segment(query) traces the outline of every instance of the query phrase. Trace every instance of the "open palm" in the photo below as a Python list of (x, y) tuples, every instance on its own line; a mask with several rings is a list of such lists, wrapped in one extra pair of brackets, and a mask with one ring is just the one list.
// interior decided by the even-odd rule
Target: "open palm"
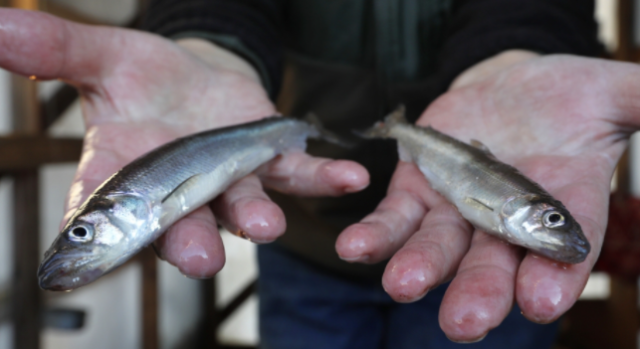
[(453, 278), (440, 309), (440, 325), (450, 338), (457, 341), (472, 341), (481, 338), (504, 319), (516, 300), (527, 318), (542, 323), (553, 321), (572, 306), (580, 294), (600, 251), (606, 225), (610, 180), (617, 162), (627, 144), (629, 132), (640, 124), (640, 111), (633, 106), (632, 88), (640, 73), (640, 68), (634, 65), (568, 56), (548, 56), (521, 63), (472, 85), (450, 91), (432, 104), (418, 120), (418, 125), (428, 125), (464, 141), (479, 140), (490, 148), (497, 158), (518, 168), (564, 203), (582, 227), (593, 248), (585, 262), (575, 265), (562, 265), (501, 241), (481, 231), (473, 229), (448, 202), (430, 188), (424, 177), (414, 165), (400, 162), (386, 197), (375, 212), (343, 232), (337, 243), (338, 252), (344, 258), (374, 262), (393, 256), (383, 276), (384, 287), (395, 300), (408, 302), (419, 299), (436, 286)]
[[(0, 18), (0, 66), (23, 75), (34, 75), (41, 79), (62, 79), (76, 86), (82, 97), (82, 108), (87, 128), (82, 158), (68, 197), (65, 219), (108, 177), (135, 158), (162, 144), (184, 135), (208, 129), (251, 121), (274, 114), (274, 107), (258, 82), (245, 75), (208, 63), (172, 42), (154, 35), (130, 30), (79, 25), (41, 13), (1, 9)], [(216, 273), (224, 263), (224, 251), (217, 229), (217, 223), (254, 241), (270, 242), (285, 231), (284, 213), (262, 191), (262, 183), (282, 191), (303, 195), (339, 195), (364, 188), (368, 183), (368, 175), (363, 167), (353, 162), (314, 158), (300, 153), (292, 153), (277, 159), (263, 170), (263, 181), (253, 174), (233, 185), (211, 205), (195, 211), (175, 224), (158, 242), (163, 257), (180, 268), (182, 272), (191, 277), (208, 277)]]

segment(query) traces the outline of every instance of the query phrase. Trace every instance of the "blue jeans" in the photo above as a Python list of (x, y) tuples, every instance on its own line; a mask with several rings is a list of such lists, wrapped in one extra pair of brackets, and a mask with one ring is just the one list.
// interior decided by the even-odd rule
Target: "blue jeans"
[(409, 304), (395, 303), (384, 291), (379, 280), (358, 280), (337, 276), (330, 272), (307, 262), (277, 245), (259, 245), (258, 254), (260, 273), (259, 284), (261, 349), (291, 349), (295, 348), (314, 349), (383, 349), (433, 348), (440, 349), (458, 348), (473, 349), (543, 349), (552, 347), (559, 324), (541, 325), (535, 324), (525, 319), (516, 305), (500, 326), (490, 332), (483, 341), (472, 344), (457, 344), (448, 340), (438, 325), (438, 310), (447, 285), (443, 285), (430, 292), (422, 300)]

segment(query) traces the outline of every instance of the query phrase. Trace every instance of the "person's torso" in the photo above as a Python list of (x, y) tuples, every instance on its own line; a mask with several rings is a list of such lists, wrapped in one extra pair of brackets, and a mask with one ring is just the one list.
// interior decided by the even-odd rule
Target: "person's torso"
[[(364, 129), (381, 119), (385, 113), (402, 103), (406, 106), (409, 118), (415, 120), (438, 94), (440, 87), (429, 80), (435, 70), (451, 0), (301, 0), (297, 1), (283, 1), (284, 26), (287, 49), (284, 81), (278, 100), (278, 110), (285, 115), (301, 116), (311, 112), (319, 116), (326, 127), (348, 137), (352, 130)], [(387, 141), (366, 141), (351, 150), (320, 142), (310, 142), (307, 152), (315, 156), (354, 160), (365, 166), (371, 174), (371, 185), (362, 192), (338, 198), (297, 198), (272, 193), (272, 197), (285, 211), (288, 226), (287, 233), (278, 242), (295, 252), (330, 268), (352, 274), (379, 274), (381, 266), (376, 267), (348, 264), (339, 260), (334, 248), (335, 238), (340, 231), (372, 212), (383, 197), (398, 159), (395, 143)]]

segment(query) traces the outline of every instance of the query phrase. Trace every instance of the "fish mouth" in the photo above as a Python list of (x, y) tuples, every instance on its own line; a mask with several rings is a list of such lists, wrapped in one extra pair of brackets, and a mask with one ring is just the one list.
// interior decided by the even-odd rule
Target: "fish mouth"
[(572, 264), (577, 264), (583, 262), (586, 258), (590, 252), (591, 248), (589, 242), (585, 239), (577, 239), (576, 241), (572, 241), (567, 243), (560, 249), (554, 250), (550, 249), (546, 249), (540, 253), (549, 258), (560, 262)]
[(78, 264), (71, 262), (76, 258), (80, 258), (80, 256), (70, 255), (62, 255), (54, 253), (44, 260), (39, 267), (37, 276), (40, 288), (44, 290), (55, 291), (68, 291), (84, 285), (94, 280), (102, 274), (101, 270), (92, 270), (85, 272), (77, 272)]
[(44, 261), (40, 266), (38, 272), (38, 281), (40, 288), (44, 290), (59, 291), (64, 291), (68, 289), (60, 282), (64, 278), (67, 273), (64, 267), (64, 263), (60, 262), (53, 261), (49, 259)]

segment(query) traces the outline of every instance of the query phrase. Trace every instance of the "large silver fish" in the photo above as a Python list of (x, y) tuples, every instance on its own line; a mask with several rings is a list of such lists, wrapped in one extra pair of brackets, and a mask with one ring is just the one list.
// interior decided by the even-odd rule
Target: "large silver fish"
[(211, 200), (226, 189), (232, 183), (249, 174), (262, 164), (287, 151), (306, 149), (306, 139), (319, 137), (332, 138), (316, 123), (281, 117), (273, 117), (251, 123), (208, 131), (181, 138), (164, 145), (137, 159), (106, 180), (76, 211), (47, 252), (38, 272), (40, 288), (51, 290), (71, 290), (91, 282), (120, 265), (156, 239), (180, 218)]
[(476, 227), (511, 243), (525, 247), (553, 260), (568, 263), (579, 263), (584, 261), (590, 250), (590, 245), (578, 224), (561, 202), (555, 199), (539, 185), (523, 175), (517, 169), (498, 160), (479, 142), (473, 140), (474, 146), (464, 143), (437, 131), (430, 127), (425, 128), (412, 125), (405, 120), (403, 108), (399, 108), (384, 120), (363, 133), (363, 136), (373, 138), (392, 138), (397, 140), (401, 160), (415, 163), (428, 180), (431, 186), (457, 207), (462, 216)]

